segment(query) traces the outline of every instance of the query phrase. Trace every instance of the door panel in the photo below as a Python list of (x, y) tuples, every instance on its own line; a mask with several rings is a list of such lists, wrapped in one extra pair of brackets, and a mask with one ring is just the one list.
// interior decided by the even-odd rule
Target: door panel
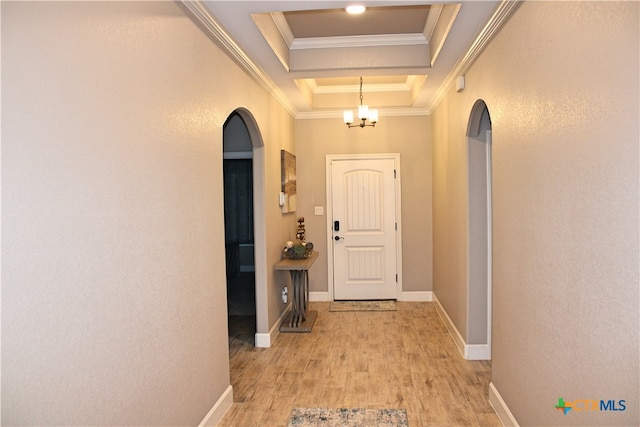
[(360, 300), (369, 299), (396, 299), (396, 225), (395, 180), (394, 176), (395, 164), (394, 159), (365, 159), (361, 160), (334, 160), (331, 165), (332, 187), (332, 207), (333, 221), (339, 221), (339, 231), (333, 230), (334, 299)]

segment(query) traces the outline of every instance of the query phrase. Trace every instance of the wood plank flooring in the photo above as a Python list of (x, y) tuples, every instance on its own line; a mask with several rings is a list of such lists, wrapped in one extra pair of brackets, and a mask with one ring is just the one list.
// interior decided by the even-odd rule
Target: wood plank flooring
[(502, 426), (488, 401), (488, 386), (491, 375), (490, 361), (467, 361), (462, 358), (431, 302), (398, 302), (398, 311), (380, 312), (328, 312), (329, 303), (311, 303), (310, 308), (319, 312), (312, 333), (281, 333), (270, 348), (253, 348), (252, 318), (239, 330), (230, 323), (230, 361), (234, 403), (219, 425), (238, 427), (272, 427), (285, 426), (293, 407), (362, 408), (403, 408), (407, 410), (409, 427), (432, 426)]

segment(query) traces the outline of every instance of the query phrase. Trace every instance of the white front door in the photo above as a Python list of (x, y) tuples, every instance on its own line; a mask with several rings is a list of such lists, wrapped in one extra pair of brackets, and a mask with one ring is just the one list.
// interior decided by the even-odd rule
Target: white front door
[(331, 160), (332, 231), (334, 286), (334, 300), (363, 300), (396, 299), (397, 295), (396, 208), (396, 167), (394, 158), (376, 158), (352, 160)]

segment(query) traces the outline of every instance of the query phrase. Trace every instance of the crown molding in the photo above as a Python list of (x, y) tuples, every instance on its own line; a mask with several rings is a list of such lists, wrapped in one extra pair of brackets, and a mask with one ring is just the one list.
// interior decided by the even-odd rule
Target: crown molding
[(295, 38), (289, 26), (283, 13), (281, 12), (272, 12), (270, 14), (273, 21), (280, 33), (287, 46), (291, 47), (292, 44)]
[(470, 68), (480, 54), (488, 44), (499, 31), (515, 11), (522, 3), (522, 0), (503, 0), (476, 39), (462, 59), (461, 63), (457, 71), (458, 75), (463, 74)]
[(442, 3), (437, 5), (431, 5), (429, 11), (423, 32), (424, 35), (427, 41), (430, 42), (438, 21), (443, 8)]
[[(433, 49), (431, 53), (430, 65), (433, 67), (447, 39), (456, 19), (463, 5), (459, 3), (446, 6), (446, 11), (452, 11), (450, 19), (447, 23), (446, 28), (443, 35), (437, 42), (435, 45), (433, 40), (429, 40)], [(445, 6), (443, 6), (441, 10), (441, 15), (445, 10)]]
[(267, 75), (261, 68), (257, 66), (235, 42), (205, 7), (198, 0), (179, 0), (193, 18), (200, 24), (202, 29), (228, 53), (234, 61), (250, 75), (254, 80), (265, 88), (281, 105), (292, 117), (296, 117), (297, 111), (295, 107), (278, 87)]
[[(395, 83), (391, 84), (371, 84), (363, 85), (362, 92), (364, 93), (387, 92), (405, 92), (411, 90), (411, 86), (407, 83)], [(312, 92), (315, 94), (326, 94), (349, 93), (359, 93), (360, 89), (360, 85), (318, 86), (316, 85)]]
[(409, 34), (371, 35), (344, 36), (336, 37), (320, 37), (298, 38), (294, 39), (290, 46), (291, 50), (311, 49), (357, 47), (399, 46), (414, 45), (429, 45), (423, 33), (411, 33)]
[(465, 74), (491, 40), (499, 31), (520, 5), (522, 0), (503, 0), (496, 9), (494, 13), (475, 39), (470, 47), (465, 54), (456, 64), (443, 83), (436, 92), (434, 96), (427, 107), (430, 115), (453, 86), (458, 76)]
[[(378, 108), (379, 113), (379, 117), (395, 117), (418, 116), (427, 116), (431, 113), (425, 108), (396, 108), (382, 109)], [(324, 110), (322, 111), (310, 111), (300, 112), (294, 117), (297, 119), (343, 119), (343, 110)]]

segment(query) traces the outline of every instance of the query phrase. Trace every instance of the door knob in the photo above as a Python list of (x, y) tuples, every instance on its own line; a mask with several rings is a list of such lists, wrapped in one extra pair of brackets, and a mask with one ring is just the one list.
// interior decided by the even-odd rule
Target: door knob
[(339, 239), (344, 239), (344, 237), (339, 236), (335, 236), (335, 238), (333, 238), (337, 241), (341, 240)]

